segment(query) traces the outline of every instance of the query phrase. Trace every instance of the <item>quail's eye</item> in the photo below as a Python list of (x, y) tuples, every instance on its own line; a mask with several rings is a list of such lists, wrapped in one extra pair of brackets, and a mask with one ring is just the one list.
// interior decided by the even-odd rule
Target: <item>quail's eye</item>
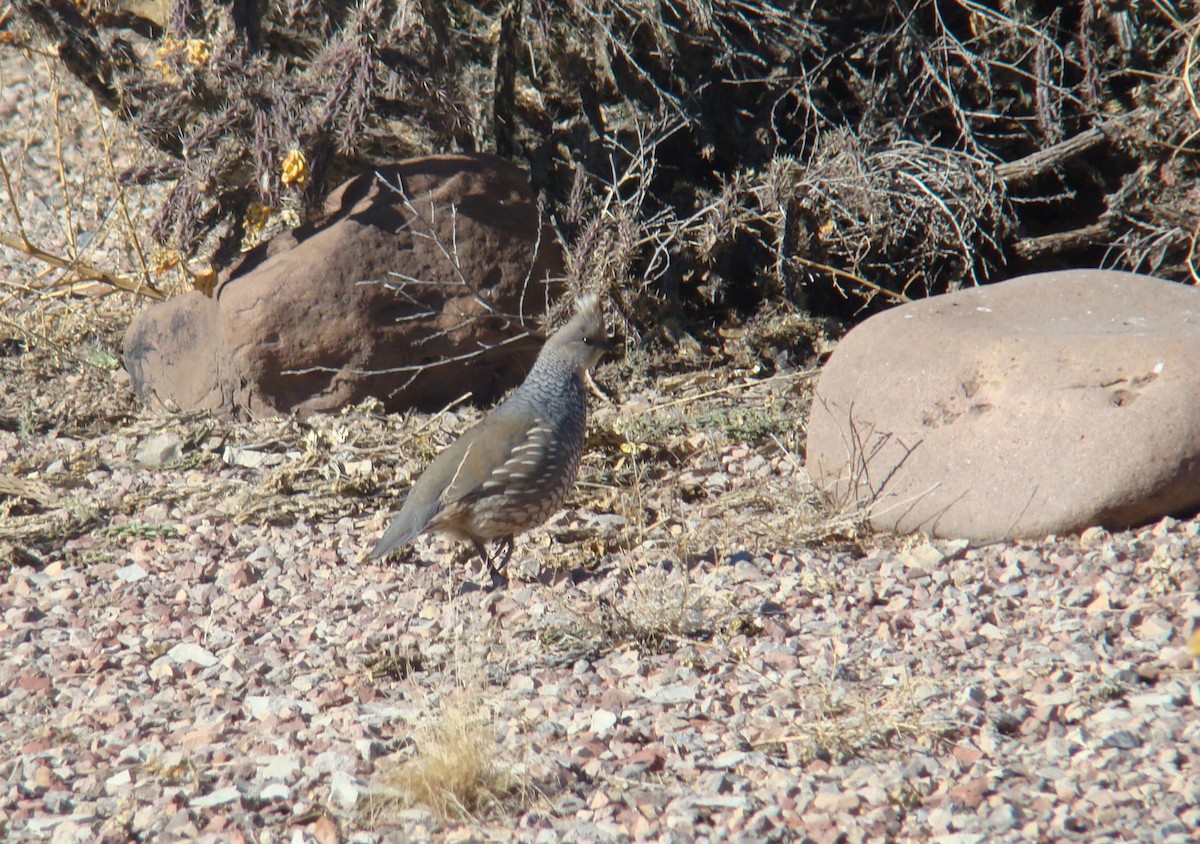
[(591, 345), (592, 341), (590, 337), (586, 336), (582, 337), (582, 342), (586, 345)]

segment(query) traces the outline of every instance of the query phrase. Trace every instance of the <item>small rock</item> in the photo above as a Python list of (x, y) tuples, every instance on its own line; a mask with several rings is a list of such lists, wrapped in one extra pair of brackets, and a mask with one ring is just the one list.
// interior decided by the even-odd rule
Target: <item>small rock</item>
[(719, 769), (731, 769), (735, 768), (747, 758), (748, 754), (745, 752), (733, 750), (728, 750), (720, 754), (713, 759), (711, 763), (711, 767)]
[(286, 454), (274, 452), (268, 452), (244, 447), (231, 445), (225, 447), (222, 452), (222, 461), (228, 465), (253, 469), (259, 469), (281, 465), (288, 459)]
[(355, 748), (359, 754), (363, 761), (370, 762), (382, 756), (386, 753), (386, 749), (382, 743), (374, 739), (360, 739), (355, 742)]
[(600, 709), (595, 711), (592, 715), (590, 729), (592, 733), (598, 736), (604, 735), (611, 731), (616, 724), (618, 719), (616, 714), (607, 710)]
[(646, 696), (651, 702), (670, 704), (678, 704), (693, 700), (696, 696), (696, 691), (694, 687), (686, 684), (674, 684), (655, 688), (648, 692)]
[(292, 790), (289, 786), (279, 782), (272, 782), (262, 788), (260, 795), (260, 799), (264, 801), (281, 800), (287, 801), (292, 799)]
[(899, 560), (904, 566), (924, 571), (931, 571), (939, 566), (946, 558), (945, 554), (936, 546), (928, 541), (899, 555)]
[(991, 623), (985, 623), (979, 627), (978, 632), (983, 638), (993, 641), (1003, 641), (1008, 637), (1008, 633), (996, 625)]
[(258, 696), (252, 695), (246, 697), (244, 703), (250, 715), (257, 719), (263, 719), (271, 715), (283, 717), (298, 714), (310, 717), (317, 714), (318, 708), (314, 703), (283, 696)]
[(1125, 750), (1131, 750), (1140, 747), (1143, 741), (1129, 731), (1121, 730), (1113, 733), (1105, 737), (1102, 743), (1103, 746)]
[(861, 798), (857, 794), (837, 791), (819, 792), (813, 799), (812, 808), (820, 812), (831, 813), (851, 812), (857, 809), (861, 802)]
[(92, 831), (71, 819), (65, 819), (56, 826), (50, 840), (51, 844), (75, 844), (82, 842), (94, 840)]
[(560, 722), (552, 720), (541, 720), (534, 728), (534, 735), (543, 740), (555, 740), (560, 739), (568, 734), (567, 728)]
[(1195, 839), (1189, 836), (1193, 836), (1196, 830), (1190, 830), (1183, 824), (1177, 820), (1160, 825), (1155, 831), (1155, 839), (1158, 841), (1167, 842), (1175, 840), (1194, 841)]
[(354, 808), (358, 801), (362, 789), (361, 785), (353, 776), (342, 770), (333, 771), (331, 778), (330, 793), (331, 801), (343, 809), (348, 811)]
[(280, 754), (269, 758), (268, 762), (259, 768), (258, 777), (262, 779), (289, 782), (301, 772), (302, 764), (299, 754)]
[(56, 827), (65, 822), (69, 822), (60, 817), (43, 815), (36, 815), (28, 819), (26, 825), (26, 831), (39, 835), (52, 830)]
[(169, 681), (180, 675), (180, 670), (169, 657), (163, 657), (153, 662), (150, 667), (149, 672), (150, 679), (159, 682), (164, 682)]
[(987, 824), (990, 830), (997, 833), (1006, 832), (1016, 827), (1021, 819), (1018, 810), (1011, 804), (1006, 802), (997, 807), (988, 815)]
[(1177, 697), (1167, 692), (1152, 692), (1143, 694), (1127, 696), (1126, 701), (1130, 708), (1135, 710), (1173, 706), (1178, 704)]
[(212, 653), (198, 644), (191, 642), (183, 642), (172, 647), (166, 654), (179, 665), (189, 661), (203, 668), (217, 664), (218, 658)]
[(149, 438), (142, 442), (135, 453), (133, 458), (135, 463), (148, 467), (160, 467), (178, 460), (182, 453), (182, 439), (178, 434), (170, 433), (162, 433)]
[(973, 812), (977, 809), (990, 789), (989, 782), (986, 777), (977, 777), (965, 781), (950, 788), (948, 794), (957, 804)]
[(44, 807), (50, 812), (54, 814), (66, 814), (72, 811), (73, 803), (73, 796), (70, 791), (60, 790), (53, 790), (48, 792), (42, 797)]
[(938, 687), (932, 684), (923, 684), (916, 689), (913, 694), (914, 701), (919, 704), (935, 700), (942, 696), (942, 690)]
[(1175, 634), (1174, 626), (1166, 619), (1156, 614), (1148, 617), (1133, 630), (1138, 638), (1150, 641), (1161, 646), (1167, 644)]
[(316, 755), (309, 769), (316, 775), (327, 773), (350, 770), (355, 767), (355, 761), (352, 757), (333, 751), (326, 751)]
[(121, 790), (132, 783), (132, 776), (130, 770), (126, 769), (108, 777), (105, 781), (105, 790), (107, 794), (112, 794)]
[(116, 570), (114, 573), (119, 580), (129, 583), (140, 581), (148, 576), (148, 572), (138, 563), (133, 563)]
[(962, 691), (962, 701), (967, 704), (974, 705), (982, 705), (986, 700), (986, 694), (979, 686), (970, 686)]
[(131, 824), (131, 830), (137, 833), (141, 833), (138, 840), (149, 840), (149, 836), (143, 835), (161, 818), (161, 812), (157, 806), (149, 805), (144, 805), (135, 812)]
[(690, 801), (691, 805), (702, 808), (735, 809), (747, 810), (751, 809), (753, 804), (749, 798), (737, 795), (710, 795), (694, 798)]
[(236, 786), (227, 786), (193, 799), (188, 803), (191, 808), (209, 808), (234, 802), (240, 799), (242, 793)]
[(946, 559), (953, 559), (957, 558), (965, 551), (970, 548), (970, 541), (966, 539), (955, 539), (951, 540), (939, 540), (936, 544)]

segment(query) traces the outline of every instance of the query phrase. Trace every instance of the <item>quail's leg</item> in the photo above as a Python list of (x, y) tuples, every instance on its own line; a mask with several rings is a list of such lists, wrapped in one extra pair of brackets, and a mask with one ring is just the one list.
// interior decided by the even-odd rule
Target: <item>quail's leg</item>
[(488, 561), (489, 568), (491, 572), (494, 586), (499, 587), (508, 583), (508, 578), (505, 570), (508, 562), (513, 552), (514, 543), (512, 535), (502, 538), (496, 552)]
[(475, 552), (477, 553), (482, 561), (490, 567), (490, 558), (485, 543), (478, 540), (472, 540)]
[[(496, 555), (489, 555), (486, 546), (483, 542), (476, 540), (473, 543), (475, 550), (479, 555), (482, 561), (487, 565), (492, 577), (492, 588), (495, 589), (507, 585), (508, 581), (507, 577), (501, 570), (503, 567), (503, 562), (499, 567), (495, 564), (494, 557), (499, 555), (499, 548)], [(511, 554), (511, 540), (507, 540), (509, 545), (509, 554)], [(502, 540), (501, 548), (503, 548), (505, 540)], [(504, 562), (507, 563), (507, 555)]]
[(503, 552), (503, 557), (496, 567), (500, 569), (505, 569), (511, 557), (514, 549), (514, 539), (512, 535), (502, 538), (500, 548)]

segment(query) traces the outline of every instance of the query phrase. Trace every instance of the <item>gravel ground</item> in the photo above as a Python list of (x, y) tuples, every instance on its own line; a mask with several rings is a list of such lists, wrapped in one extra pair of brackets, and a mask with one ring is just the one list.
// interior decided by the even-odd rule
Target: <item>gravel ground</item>
[[(46, 484), (0, 500), (0, 835), (14, 841), (297, 841), (518, 840), (1111, 841), (1193, 842), (1200, 824), (1200, 675), (1185, 643), (1200, 615), (1200, 521), (1165, 521), (1138, 531), (981, 546), (862, 536), (813, 512), (796, 456), (807, 380), (800, 376), (739, 386), (737, 372), (637, 380), (622, 385), (619, 407), (599, 406), (582, 481), (563, 513), (518, 543), (511, 588), (496, 593), (441, 540), (422, 540), (410, 561), (361, 562), (422, 460), (474, 419), (474, 411), (400, 421), (357, 408), (339, 416), (233, 425), (195, 418), (157, 419), (139, 410), (122, 372), (26, 339), (4, 347), (0, 474)], [(401, 777), (429, 755), (496, 787), (464, 818), (405, 803)], [(49, 146), (18, 173), (30, 230), (61, 243), (64, 207)], [(44, 114), (51, 89), (38, 62), (0, 50), (0, 121)], [(98, 349), (118, 343), (120, 326), (105, 301), (34, 298), (49, 331), (78, 314)], [(6, 325), (28, 317), (40, 267), (0, 248)], [(78, 130), (63, 143), (75, 179), (98, 149), (93, 133)], [(774, 438), (749, 429), (729, 408), (767, 408)], [(111, 198), (80, 199), (83, 219), (111, 217)], [(10, 130), (0, 146), (10, 163), (30, 137)], [(723, 390), (689, 407), (672, 400)], [(436, 743), (461, 727), (463, 742)]]

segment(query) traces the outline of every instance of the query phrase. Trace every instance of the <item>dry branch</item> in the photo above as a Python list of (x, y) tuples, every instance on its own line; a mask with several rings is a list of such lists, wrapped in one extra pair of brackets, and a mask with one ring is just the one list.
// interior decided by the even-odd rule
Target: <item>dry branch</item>
[(1147, 110), (1143, 108), (1117, 118), (1113, 118), (1053, 145), (1016, 160), (999, 164), (995, 169), (997, 176), (1010, 186), (1020, 185), (1055, 169), (1078, 157), (1106, 141), (1119, 138), (1128, 133), (1130, 125), (1144, 119), (1147, 115)]
[(12, 248), (48, 265), (70, 271), (69, 285), (92, 281), (102, 282), (114, 289), (147, 297), (156, 301), (166, 300), (165, 294), (153, 286), (143, 281), (135, 281), (106, 271), (79, 260), (61, 257), (38, 247), (24, 238), (0, 232), (0, 244)]

